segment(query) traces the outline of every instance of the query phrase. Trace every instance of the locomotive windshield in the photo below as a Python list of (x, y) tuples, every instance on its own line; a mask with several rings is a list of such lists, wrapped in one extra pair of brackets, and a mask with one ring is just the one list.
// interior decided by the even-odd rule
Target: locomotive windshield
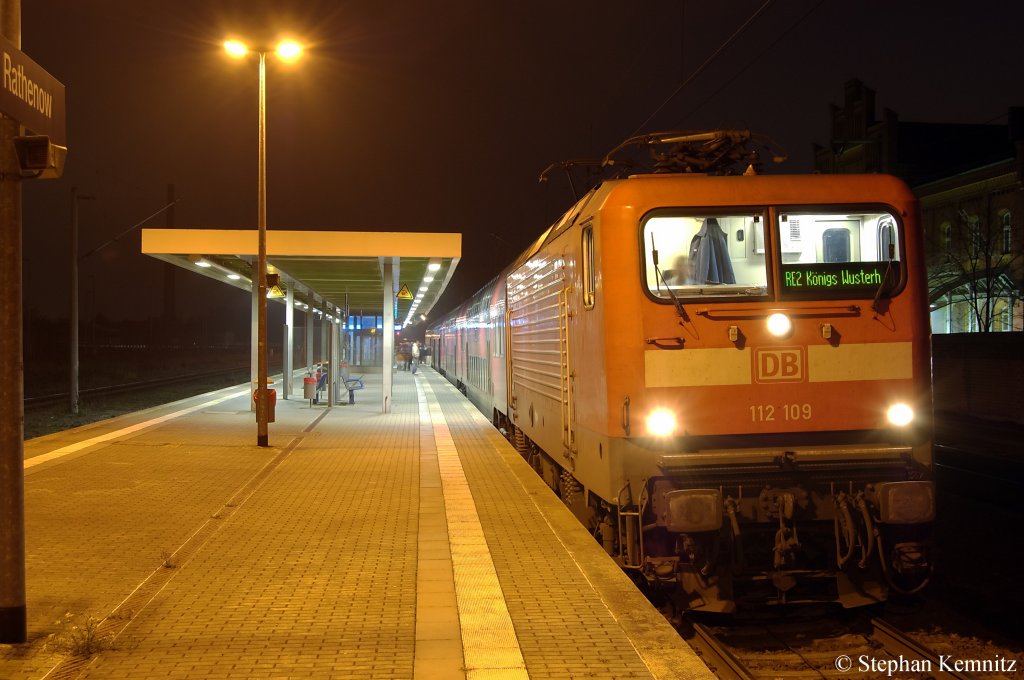
[(704, 215), (655, 214), (644, 222), (643, 237), (646, 260), (646, 285), (652, 295), (671, 300), (669, 289), (678, 297), (707, 296), (766, 295), (768, 279), (765, 254), (764, 219), (760, 213)]
[[(840, 297), (869, 298), (893, 292), (901, 278), (899, 224), (891, 213), (879, 210), (789, 210), (781, 208), (766, 214), (759, 211), (709, 214), (653, 213), (643, 223), (642, 235), (645, 258), (644, 279), (650, 296), (665, 299), (752, 296), (767, 297), (772, 288), (780, 299), (810, 299)], [(771, 258), (778, 259), (779, 280), (771, 284)], [(767, 241), (764, 224), (775, 224)]]
[(870, 297), (891, 291), (901, 279), (900, 271), (901, 249), (896, 219), (891, 213), (878, 211), (792, 211), (779, 213), (779, 240), (781, 255), (779, 290), (781, 298)]

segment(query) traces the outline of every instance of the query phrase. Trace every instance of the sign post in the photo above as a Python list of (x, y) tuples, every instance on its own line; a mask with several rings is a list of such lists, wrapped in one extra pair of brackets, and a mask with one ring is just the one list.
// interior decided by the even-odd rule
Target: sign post
[(64, 87), (20, 51), (21, 33), (21, 0), (0, 0), (0, 115), (0, 196), (0, 290), (6, 291), (0, 300), (0, 385), (5, 394), (0, 404), (0, 643), (25, 643), (27, 638), (25, 552), (23, 427), (24, 419), (24, 390), (22, 318), (22, 256), (21, 183), (25, 168), (15, 148), (23, 124), (49, 140), (41, 171), (27, 176), (40, 176), (50, 165), (50, 143), (63, 147), (65, 143)]

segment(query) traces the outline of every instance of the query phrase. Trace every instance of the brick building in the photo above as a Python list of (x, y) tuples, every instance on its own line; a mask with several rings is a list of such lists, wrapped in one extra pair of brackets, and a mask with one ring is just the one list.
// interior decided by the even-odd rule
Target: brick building
[(1007, 124), (962, 124), (901, 122), (895, 112), (885, 108), (880, 119), (875, 116), (875, 92), (856, 79), (846, 82), (844, 106), (831, 106), (831, 138), (828, 146), (814, 146), (816, 172), (835, 174), (884, 172), (903, 178), (919, 198), (926, 238), (933, 331), (937, 333), (1024, 330), (1024, 152), (1024, 108), (1010, 108)]

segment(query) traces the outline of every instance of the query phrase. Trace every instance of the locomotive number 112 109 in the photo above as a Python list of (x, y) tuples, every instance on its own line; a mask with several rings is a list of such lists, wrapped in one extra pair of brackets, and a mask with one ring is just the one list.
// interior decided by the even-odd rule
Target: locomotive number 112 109
[(810, 420), (812, 416), (812, 406), (808, 403), (791, 403), (778, 406), (771, 404), (757, 404), (749, 406), (752, 422), (769, 422), (777, 420), (793, 421), (802, 420)]

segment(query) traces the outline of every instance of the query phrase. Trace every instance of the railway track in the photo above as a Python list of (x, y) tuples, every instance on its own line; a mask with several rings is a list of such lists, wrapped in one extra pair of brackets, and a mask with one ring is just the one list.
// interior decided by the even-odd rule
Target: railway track
[[(759, 625), (712, 626), (694, 622), (688, 642), (703, 658), (706, 664), (723, 680), (803, 679), (876, 678), (933, 678), (937, 680), (966, 680), (978, 677), (962, 670), (962, 661), (930, 650), (880, 619), (863, 617), (845, 623), (831, 620)], [(1006, 677), (986, 670), (984, 677), (988, 680)]]
[[(150, 380), (132, 382), (79, 390), (80, 397), (108, 396), (135, 392), (142, 392), (156, 388), (228, 376), (250, 370), (245, 366), (202, 373), (174, 376)], [(67, 402), (71, 396), (68, 392), (50, 394), (24, 398), (24, 406), (26, 410), (41, 408), (52, 405)]]

